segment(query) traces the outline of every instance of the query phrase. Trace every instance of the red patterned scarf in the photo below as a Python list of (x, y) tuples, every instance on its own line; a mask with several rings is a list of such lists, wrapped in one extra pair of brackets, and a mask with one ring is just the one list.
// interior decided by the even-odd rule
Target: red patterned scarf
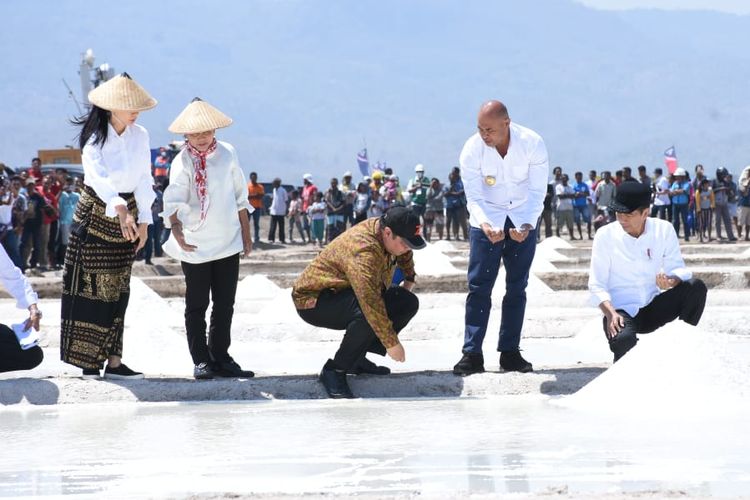
[(190, 155), (194, 168), (194, 181), (198, 198), (200, 203), (200, 224), (196, 227), (200, 227), (206, 219), (207, 212), (209, 205), (209, 199), (207, 187), (207, 179), (206, 160), (207, 156), (214, 152), (218, 146), (215, 137), (210, 146), (203, 152), (199, 151), (195, 148), (187, 141), (185, 143), (187, 150)]

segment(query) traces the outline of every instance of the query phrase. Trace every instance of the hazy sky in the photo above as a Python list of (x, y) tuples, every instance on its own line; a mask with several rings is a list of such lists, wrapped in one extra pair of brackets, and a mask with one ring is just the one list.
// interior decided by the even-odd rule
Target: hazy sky
[(579, 2), (588, 6), (601, 9), (608, 9), (617, 10), (639, 8), (650, 8), (670, 10), (680, 9), (681, 10), (712, 10), (745, 15), (750, 14), (750, 1), (746, 0), (576, 0)]

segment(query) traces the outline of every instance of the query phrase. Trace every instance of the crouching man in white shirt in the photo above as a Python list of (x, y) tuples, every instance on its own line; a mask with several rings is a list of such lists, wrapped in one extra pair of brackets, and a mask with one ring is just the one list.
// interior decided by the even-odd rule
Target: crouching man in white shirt
[(637, 344), (637, 334), (649, 333), (678, 318), (692, 325), (697, 325), (703, 313), (707, 292), (706, 286), (700, 279), (692, 279), (692, 273), (686, 269), (680, 250), (679, 241), (672, 225), (666, 221), (649, 217), (650, 187), (640, 183), (623, 183), (618, 189), (612, 207), (618, 223), (605, 226), (595, 233), (588, 286), (594, 301), (604, 313), (603, 326), (616, 362)]

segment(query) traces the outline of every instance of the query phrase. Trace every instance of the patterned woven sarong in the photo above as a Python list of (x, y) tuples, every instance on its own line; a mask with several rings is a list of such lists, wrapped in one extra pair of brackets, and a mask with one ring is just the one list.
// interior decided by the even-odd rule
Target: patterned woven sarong
[[(64, 362), (83, 368), (101, 368), (108, 356), (122, 356), (124, 320), (129, 298), (129, 285), (136, 244), (123, 238), (118, 219), (105, 216), (105, 204), (89, 186), (84, 187), (74, 215), (70, 238), (65, 257), (61, 306), (61, 358)], [(135, 197), (131, 194), (119, 194), (127, 201), (128, 210), (137, 218)]]

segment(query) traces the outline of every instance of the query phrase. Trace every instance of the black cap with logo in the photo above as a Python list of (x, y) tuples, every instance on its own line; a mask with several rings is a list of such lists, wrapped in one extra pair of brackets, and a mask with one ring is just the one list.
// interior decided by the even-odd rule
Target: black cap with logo
[(623, 182), (616, 189), (616, 196), (610, 207), (616, 212), (625, 213), (630, 213), (640, 208), (649, 207), (651, 199), (651, 189), (649, 185), (638, 182)]
[(414, 211), (409, 208), (401, 206), (394, 206), (385, 212), (381, 219), (384, 226), (390, 228), (394, 234), (402, 238), (407, 245), (413, 249), (421, 249), (425, 247), (426, 243), (421, 234), (422, 227), (420, 223), (420, 218)]

